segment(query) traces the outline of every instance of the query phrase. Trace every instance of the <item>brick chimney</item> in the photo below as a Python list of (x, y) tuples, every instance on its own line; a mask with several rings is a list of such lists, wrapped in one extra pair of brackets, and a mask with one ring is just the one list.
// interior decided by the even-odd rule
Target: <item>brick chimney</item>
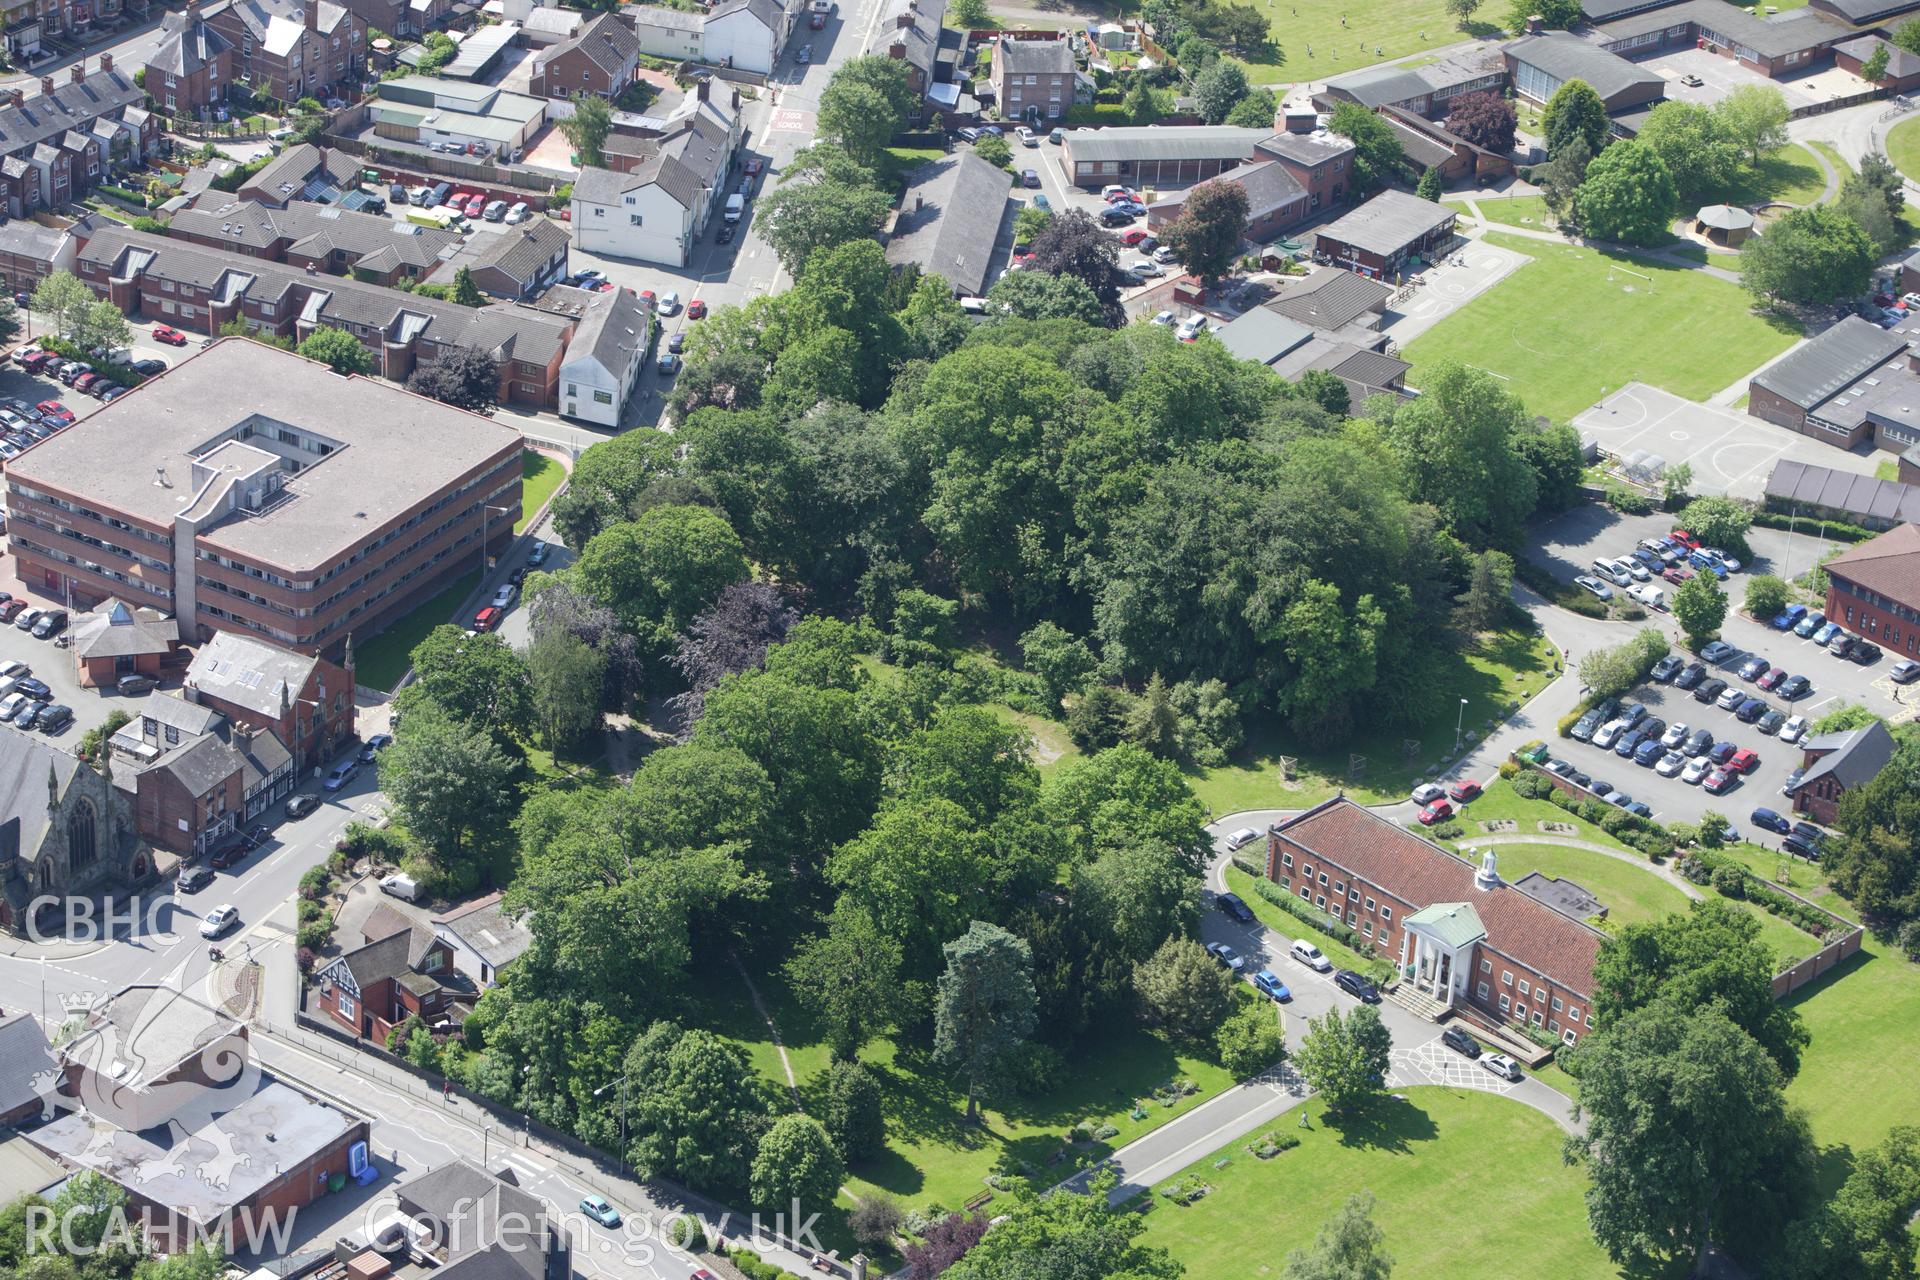
[(1526, 21), (1526, 30), (1529, 35), (1540, 35), (1544, 29), (1544, 18), (1539, 15), (1530, 15)]
[(100, 57), (100, 65), (99, 70), (103, 73), (108, 73), (112, 71), (113, 67), (113, 57), (111, 53), (103, 53)]
[(317, 31), (319, 23), (319, 0), (305, 0), (304, 11), (304, 19), (305, 27), (310, 31)]
[(70, 68), (70, 79), (73, 84), (80, 84), (85, 80), (84, 60)]
[(56, 87), (55, 82), (52, 76), (43, 76), (41, 79), (42, 94), (50, 96), (54, 93)]
[(896, 26), (900, 29), (912, 28), (915, 24), (916, 10), (910, 5), (896, 18)]
[(17, 87), (10, 90), (8, 94), (10, 105), (14, 107), (24, 107), (26, 100), (25, 92)]
[(696, 81), (696, 99), (703, 102), (708, 101), (712, 82), (712, 76), (705, 76)]
[(887, 55), (894, 60), (904, 60), (906, 53), (904, 42), (897, 40), (890, 44)]

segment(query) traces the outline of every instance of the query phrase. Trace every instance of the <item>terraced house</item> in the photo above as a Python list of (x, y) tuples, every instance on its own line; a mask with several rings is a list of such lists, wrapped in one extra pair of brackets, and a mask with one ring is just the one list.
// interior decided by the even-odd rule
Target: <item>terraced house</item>
[[(15, 460), (8, 468), (9, 548), (24, 579), (87, 603), (109, 597), (173, 613), (183, 637), (204, 644), (219, 632), (240, 632), (304, 653), (346, 655), (350, 636), (364, 636), (481, 563), (485, 551), (503, 551), (520, 511), (522, 438), (512, 429), (365, 377), (339, 377), (323, 364), (245, 339), (229, 338), (171, 369)], [(284, 714), (296, 714), (302, 687), (290, 681), (287, 702), (272, 694)], [(346, 704), (351, 690), (328, 685)]]
[(326, 97), (330, 91), (357, 80), (364, 70), (367, 44), (366, 21), (331, 0), (219, 0), (205, 9), (205, 21), (234, 46), (233, 75), (259, 92), (288, 103), (305, 96)]
[(169, 225), (169, 237), (334, 275), (349, 275), (358, 280), (389, 286), (400, 279), (423, 280), (461, 244), (457, 233), (395, 221), (385, 217), (294, 200), (282, 209), (245, 201), (231, 200), (179, 211)]
[(77, 63), (62, 84), (50, 75), (39, 80), (40, 92), (31, 96), (23, 86), (0, 91), (0, 207), (9, 217), (21, 217), (34, 210), (64, 204), (99, 185), (114, 171), (139, 161), (161, 142), (160, 120), (144, 108), (145, 92), (113, 67), (112, 55), (102, 55), (98, 70), (89, 74)]
[(314, 274), (293, 266), (117, 227), (99, 232), (78, 256), (77, 274), (99, 295), (112, 301), (125, 313), (210, 333), (238, 320), (250, 329), (300, 341), (321, 325), (349, 331), (369, 349), (377, 374), (400, 382), (445, 348), (470, 347), (485, 351), (500, 364), (500, 402), (537, 408), (556, 408), (559, 371), (575, 322), (519, 304), (498, 304), (477, 309), (350, 279)]

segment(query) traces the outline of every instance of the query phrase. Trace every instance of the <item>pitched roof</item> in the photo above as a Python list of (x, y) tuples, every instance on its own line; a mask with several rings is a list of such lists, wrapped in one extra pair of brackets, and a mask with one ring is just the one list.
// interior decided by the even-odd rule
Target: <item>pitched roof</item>
[(388, 267), (404, 264), (423, 272), (430, 269), (442, 256), (462, 243), (457, 232), (399, 222), (391, 218), (296, 199), (282, 207), (236, 198), (216, 204), (206, 200), (174, 216), (169, 234), (218, 245), (265, 249), (285, 240), (288, 251), (311, 257), (326, 257), (337, 251), (347, 255), (352, 266), (374, 267), (365, 259), (386, 250)]
[(185, 686), (233, 704), (268, 719), (277, 720), (282, 712), (282, 685), (289, 700), (301, 695), (319, 659), (278, 647), (256, 638), (225, 630), (217, 631), (196, 653), (185, 679)]
[(36, 857), (48, 825), (49, 776), (53, 778), (58, 790), (64, 795), (80, 765), (74, 757), (38, 738), (19, 732), (0, 732), (0, 868), (22, 853)]
[(1843, 513), (1854, 523), (1872, 522), (1887, 524), (1920, 521), (1920, 487), (1862, 474), (1782, 459), (1776, 462), (1765, 487), (1765, 497)]
[(1598, 24), (1597, 35), (1602, 43), (1618, 45), (1644, 34), (1685, 26), (1712, 32), (1722, 40), (1739, 44), (1766, 58), (1827, 47), (1856, 34), (1844, 20), (1806, 7), (1762, 18), (1722, 0), (1683, 0), (1679, 4)]
[(1443, 903), (1470, 903), (1485, 928), (1488, 947), (1581, 994), (1593, 994), (1593, 968), (1603, 939), (1602, 934), (1503, 883), (1488, 891), (1476, 887), (1474, 866), (1344, 797), (1337, 797), (1273, 827), (1274, 833), (1301, 853), (1335, 864), (1410, 903), (1425, 907)]
[(870, 52), (884, 53), (896, 42), (904, 45), (905, 60), (922, 72), (925, 83), (930, 87), (934, 82), (933, 67), (939, 53), (946, 0), (892, 0), (883, 11), (868, 48)]
[(186, 76), (215, 63), (219, 56), (234, 48), (229, 40), (202, 19), (186, 20), (183, 15), (169, 13), (163, 21), (167, 33), (147, 61), (148, 66), (176, 76)]
[(1895, 748), (1894, 740), (1883, 722), (1876, 720), (1859, 729), (1821, 735), (1800, 744), (1810, 759), (1817, 756), (1807, 768), (1799, 784), (1802, 789), (1823, 778), (1833, 777), (1842, 789), (1853, 789), (1872, 781), (1891, 761)]
[(1640, 86), (1663, 84), (1660, 76), (1588, 40), (1562, 31), (1521, 37), (1504, 45), (1504, 52), (1518, 63), (1532, 67), (1561, 82), (1577, 79), (1584, 81), (1605, 101)]
[(598, 15), (569, 40), (560, 44), (541, 56), (540, 65), (546, 66), (565, 54), (578, 51), (611, 77), (629, 72), (637, 63), (640, 50), (638, 37), (633, 28), (618, 16), (609, 12)]
[(1009, 36), (999, 39), (994, 55), (996, 66), (1008, 74), (1064, 74), (1073, 71), (1075, 64), (1070, 41), (1063, 37), (1055, 39), (1020, 39)]
[[(408, 928), (345, 952), (323, 967), (321, 973), (344, 971), (350, 975), (357, 990), (364, 993), (381, 981), (401, 979), (414, 973), (413, 966), (424, 952), (424, 947), (416, 944), (416, 935), (427, 931)], [(431, 942), (431, 934), (426, 934), (426, 940)]]
[(1363, 316), (1380, 312), (1393, 291), (1382, 283), (1344, 270), (1321, 266), (1301, 282), (1291, 285), (1278, 297), (1264, 304), (1265, 308), (1319, 329), (1339, 330)]
[(1338, 90), (1350, 96), (1362, 105), (1372, 108), (1418, 99), (1432, 93), (1432, 87), (1417, 71), (1394, 64), (1389, 64), (1329, 78), (1326, 83), (1329, 90)]
[(644, 349), (652, 321), (646, 309), (627, 289), (617, 289), (593, 295), (568, 347), (567, 363), (592, 358), (612, 378), (619, 379), (625, 372), (635, 351)]
[[(1837, 44), (1835, 50), (1849, 55), (1864, 63), (1871, 59), (1876, 47), (1885, 46), (1889, 56), (1885, 78), (1895, 80), (1920, 73), (1920, 56), (1877, 35), (1868, 34)], [(1888, 12), (1902, 12), (1913, 7), (1913, 0), (1892, 0)]]
[[(1247, 220), (1252, 223), (1305, 198), (1308, 191), (1288, 168), (1278, 160), (1264, 158), (1221, 173), (1206, 182), (1223, 181), (1239, 185), (1246, 193), (1248, 205)], [(1177, 217), (1192, 191), (1205, 184), (1199, 183), (1194, 186), (1173, 192), (1153, 202), (1149, 209), (1165, 210), (1168, 217)]]
[(783, 12), (776, 0), (720, 0), (707, 15), (708, 23), (739, 13), (748, 13), (770, 32), (779, 33), (783, 20)]
[(179, 639), (178, 622), (154, 609), (133, 607), (115, 598), (109, 598), (94, 611), (75, 619), (72, 629), (71, 647), (75, 656), (82, 659), (116, 657), (168, 652)]
[(21, 106), (0, 108), (0, 153), (23, 154), (45, 141), (58, 138), (69, 130), (104, 115), (131, 108), (145, 100), (145, 92), (117, 70), (106, 72), (97, 71), (76, 82), (57, 83), (51, 95), (43, 93), (29, 97)]
[(243, 183), (239, 189), (241, 196), (284, 203), (297, 197), (315, 177), (323, 174), (337, 183), (350, 183), (357, 175), (357, 166), (352, 156), (311, 144), (304, 143), (288, 148)]
[(1390, 255), (1457, 218), (1454, 209), (1389, 188), (1330, 224), (1319, 228), (1317, 234), (1330, 240), (1384, 256)]
[(204, 796), (236, 774), (245, 772), (245, 761), (220, 737), (208, 734), (168, 754), (152, 767), (172, 775), (189, 796), (197, 797)]
[(42, 1098), (42, 1076), (58, 1068), (44, 1033), (32, 1015), (22, 1012), (0, 1021), (0, 1115), (4, 1115)]
[(1076, 163), (1101, 161), (1208, 159), (1215, 160), (1250, 159), (1260, 144), (1272, 136), (1272, 129), (1253, 129), (1224, 126), (1126, 126), (1100, 129), (1076, 128), (1067, 132), (1064, 145)]
[(886, 259), (895, 265), (916, 264), (927, 274), (942, 276), (956, 291), (973, 296), (985, 291), (1011, 185), (1011, 174), (963, 149), (921, 167), (909, 176), (886, 251)]
[(502, 895), (496, 892), (458, 907), (433, 921), (434, 926), (451, 934), (465, 944), (496, 970), (520, 956), (531, 945), (532, 935), (523, 917), (510, 914), (502, 907)]
[(472, 268), (493, 268), (524, 284), (533, 281), (553, 258), (570, 244), (567, 232), (548, 218), (539, 218), (490, 236), (476, 236), (468, 246), (476, 251), (464, 264)]
[(1837, 576), (1880, 595), (1912, 605), (1920, 605), (1920, 525), (1907, 522), (1869, 541), (1849, 548), (1825, 566), (1830, 576)]
[(1417, 923), (1429, 928), (1440, 941), (1451, 947), (1459, 948), (1487, 938), (1486, 928), (1471, 903), (1457, 902), (1434, 904), (1417, 911), (1407, 918), (1407, 923)]
[[(535, 1241), (552, 1226), (545, 1201), (463, 1160), (456, 1160), (400, 1186), (395, 1192), (403, 1207), (411, 1206), (448, 1227), (446, 1242), (454, 1264), (476, 1253), (504, 1253), (514, 1259), (523, 1273), (536, 1279), (545, 1273), (544, 1258)], [(491, 1272), (485, 1280), (497, 1280)]]
[(1907, 340), (1857, 316), (1849, 315), (1753, 377), (1751, 385), (1763, 388), (1801, 408), (1811, 410), (1845, 389), (1849, 385), (1907, 350)]

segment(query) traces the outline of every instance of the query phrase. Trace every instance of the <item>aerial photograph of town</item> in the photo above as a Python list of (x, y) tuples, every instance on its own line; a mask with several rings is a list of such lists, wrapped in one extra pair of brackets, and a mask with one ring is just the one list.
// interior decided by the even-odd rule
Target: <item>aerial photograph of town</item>
[(0, 0), (0, 1280), (1913, 1280), (1920, 1275), (1920, 0), (100, 0)]

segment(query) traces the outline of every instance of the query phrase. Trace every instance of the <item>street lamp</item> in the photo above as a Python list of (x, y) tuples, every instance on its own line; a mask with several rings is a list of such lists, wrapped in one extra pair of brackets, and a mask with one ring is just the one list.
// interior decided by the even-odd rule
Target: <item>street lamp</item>
[(1468, 699), (1462, 696), (1459, 700), (1459, 709), (1456, 726), (1456, 738), (1454, 750), (1455, 754), (1459, 752), (1463, 730), (1464, 711), (1468, 703)]
[(494, 506), (483, 504), (483, 517), (481, 547), (481, 561), (480, 568), (484, 581), (484, 576), (488, 567), (487, 536), (488, 515), (496, 510), (504, 514), (509, 514), (515, 509), (502, 506)]
[(483, 1125), (483, 1152), (482, 1169), (486, 1168), (490, 1152), (490, 1133), (495, 1126), (491, 1121)]
[(625, 1158), (627, 1125), (626, 1088), (629, 1076), (623, 1075), (615, 1081), (596, 1089), (592, 1096), (597, 1099), (604, 1095), (609, 1089), (618, 1088), (619, 1094), (621, 1131), (619, 1156), (623, 1173), (629, 1168)]

